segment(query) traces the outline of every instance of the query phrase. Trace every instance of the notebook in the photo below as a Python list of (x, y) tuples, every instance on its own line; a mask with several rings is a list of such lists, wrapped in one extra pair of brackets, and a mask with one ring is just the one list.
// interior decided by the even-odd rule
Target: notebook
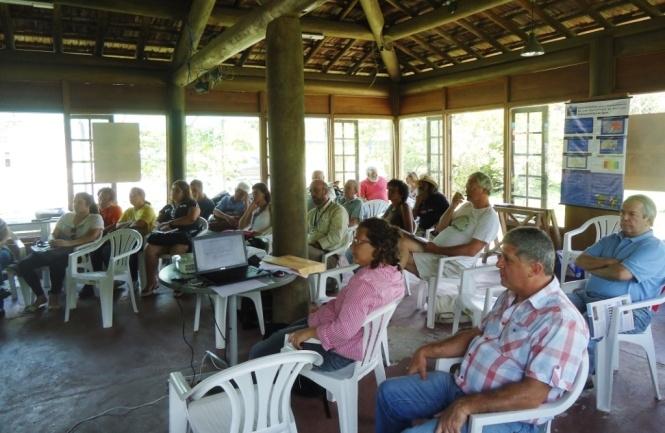
[(229, 231), (231, 232), (212, 233), (192, 238), (192, 248), (195, 264), (197, 277), (207, 283), (213, 285), (221, 285), (258, 277), (266, 274), (256, 268), (248, 265), (244, 235), (242, 231)]

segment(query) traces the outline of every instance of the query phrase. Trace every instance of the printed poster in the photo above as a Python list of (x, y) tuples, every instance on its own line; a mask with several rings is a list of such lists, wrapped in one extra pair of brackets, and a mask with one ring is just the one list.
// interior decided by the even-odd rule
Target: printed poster
[(623, 199), (629, 107), (629, 98), (622, 99), (566, 104), (566, 116), (564, 124), (564, 143), (561, 203), (580, 206), (606, 209), (619, 210)]

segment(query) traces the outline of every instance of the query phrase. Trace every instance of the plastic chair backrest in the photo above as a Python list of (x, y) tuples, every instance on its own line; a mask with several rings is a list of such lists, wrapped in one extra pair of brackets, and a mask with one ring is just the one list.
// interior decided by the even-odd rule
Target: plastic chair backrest
[(385, 211), (389, 207), (389, 202), (384, 200), (378, 199), (366, 201), (362, 205), (362, 220), (374, 217), (380, 217)]
[(226, 369), (202, 381), (190, 391), (189, 398), (194, 401), (203, 398), (212, 388), (221, 387), (228, 398), (231, 408), (231, 422), (229, 432), (254, 432), (268, 429), (272, 432), (292, 430), (288, 427), (292, 422), (291, 405), (291, 389), (300, 371), (307, 365), (321, 363), (323, 358), (316, 352), (303, 350), (281, 353), (254, 359)]
[(117, 269), (128, 269), (130, 256), (141, 249), (143, 241), (142, 235), (137, 231), (132, 229), (124, 228), (109, 233), (104, 237), (110, 242), (110, 257), (107, 272), (112, 273)]
[(596, 235), (594, 243), (599, 241), (602, 238), (614, 233), (617, 233), (620, 229), (620, 217), (616, 215), (604, 215), (592, 218), (586, 221), (583, 225), (576, 229), (571, 230), (564, 235), (564, 241), (563, 250), (572, 250), (571, 238), (576, 235), (585, 232), (590, 226), (594, 226)]
[(196, 236), (202, 235), (203, 234), (208, 231), (209, 225), (208, 220), (200, 216), (197, 220), (198, 228), (199, 226), (199, 231)]
[(354, 376), (361, 377), (375, 368), (376, 364), (382, 362), (381, 346), (382, 334), (387, 332), (387, 326), (401, 299), (401, 298), (390, 303), (375, 310), (366, 317), (363, 326), (363, 359), (355, 363)]

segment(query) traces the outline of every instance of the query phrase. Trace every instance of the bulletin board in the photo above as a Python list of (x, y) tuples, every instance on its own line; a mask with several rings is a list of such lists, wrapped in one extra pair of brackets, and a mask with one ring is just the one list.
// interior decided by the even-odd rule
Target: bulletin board
[(624, 182), (626, 189), (650, 191), (665, 191), (665, 176), (663, 175), (665, 162), (665, 113), (631, 115), (628, 130), (626, 161), (626, 170)]

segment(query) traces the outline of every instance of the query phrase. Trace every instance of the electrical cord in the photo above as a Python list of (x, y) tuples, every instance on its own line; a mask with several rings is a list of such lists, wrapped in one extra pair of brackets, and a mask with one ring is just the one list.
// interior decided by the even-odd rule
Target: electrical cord
[(217, 322), (216, 319), (214, 312), (215, 310), (214, 305), (212, 299), (210, 295), (207, 295), (207, 297), (211, 307), (211, 309), (213, 312), (213, 320), (216, 328), (219, 333), (224, 341), (226, 341), (226, 337), (223, 331)]
[[(79, 421), (70, 428), (66, 433), (70, 433), (76, 430), (80, 426), (85, 423), (99, 418), (105, 416), (124, 416), (131, 412), (135, 410), (153, 405), (166, 398), (168, 395), (164, 395), (152, 401), (135, 406), (119, 406), (108, 409), (96, 415), (83, 419)], [(124, 412), (118, 413), (109, 413), (115, 410), (124, 410)]]
[(178, 298), (175, 298), (181, 313), (182, 323), (181, 327), (182, 337), (185, 343), (190, 350), (190, 367), (192, 371), (193, 375), (192, 380), (190, 386), (194, 387), (196, 376), (196, 370), (194, 366), (194, 349), (187, 339), (185, 333), (185, 317), (184, 310)]

